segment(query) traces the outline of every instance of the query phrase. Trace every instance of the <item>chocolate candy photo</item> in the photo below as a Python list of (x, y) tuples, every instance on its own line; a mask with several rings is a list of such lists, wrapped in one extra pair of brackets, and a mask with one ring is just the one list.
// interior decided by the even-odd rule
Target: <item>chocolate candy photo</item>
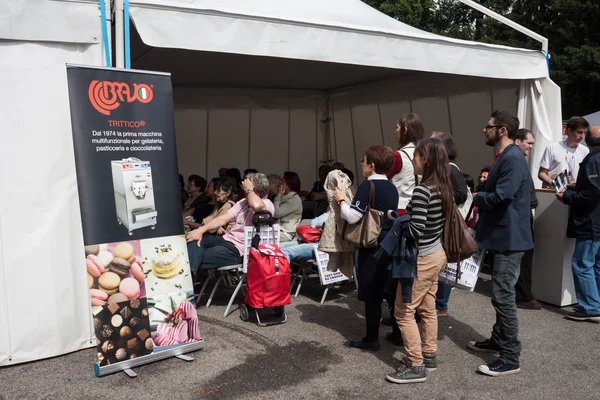
[(102, 366), (153, 353), (154, 345), (150, 334), (151, 330), (147, 310), (148, 305), (145, 299), (136, 299), (131, 301), (118, 302), (94, 308), (94, 327), (97, 339), (98, 363)]

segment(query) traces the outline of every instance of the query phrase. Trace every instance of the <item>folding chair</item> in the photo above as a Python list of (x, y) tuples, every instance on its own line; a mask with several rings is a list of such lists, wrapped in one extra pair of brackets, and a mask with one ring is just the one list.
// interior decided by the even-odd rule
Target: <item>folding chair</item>
[(321, 284), (326, 286), (319, 305), (323, 305), (329, 290), (329, 289), (333, 287), (334, 283), (350, 279), (339, 271), (327, 271), (327, 268), (329, 260), (329, 255), (326, 253), (318, 250), (318, 244), (314, 244), (314, 260), (310, 260), (300, 269), (292, 284), (293, 285), (301, 272), (300, 280), (294, 298), (298, 296), (302, 283), (304, 279), (304, 275), (308, 273), (313, 266), (316, 266), (317, 271), (319, 274)]
[[(225, 266), (209, 272), (209, 276), (204, 283), (198, 296), (197, 305), (199, 305), (200, 299), (209, 282), (219, 273), (219, 277), (212, 291), (206, 304), (207, 309), (211, 304), (214, 296), (218, 288), (222, 281), (227, 281), (226, 284), (229, 287), (233, 287), (232, 282), (238, 281), (224, 313), (224, 318), (228, 316), (234, 300), (244, 283), (246, 275), (249, 251), (252, 239), (256, 232), (255, 226), (246, 226), (244, 230), (244, 250), (243, 263)], [(262, 227), (259, 234), (261, 238), (260, 244), (279, 244), (279, 240), (280, 228), (278, 224), (274, 224), (273, 227)]]

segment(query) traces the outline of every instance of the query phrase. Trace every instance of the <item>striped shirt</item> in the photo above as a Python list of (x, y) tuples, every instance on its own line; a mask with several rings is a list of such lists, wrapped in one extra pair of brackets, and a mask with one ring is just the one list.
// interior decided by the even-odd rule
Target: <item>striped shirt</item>
[(442, 200), (440, 192), (436, 190), (432, 190), (424, 185), (418, 185), (414, 190), (411, 200), (407, 207), (407, 213), (411, 215), (411, 219), (409, 225), (407, 234), (418, 241), (418, 246), (419, 256), (425, 256), (433, 253), (442, 247), (441, 238), (445, 220), (442, 209)]

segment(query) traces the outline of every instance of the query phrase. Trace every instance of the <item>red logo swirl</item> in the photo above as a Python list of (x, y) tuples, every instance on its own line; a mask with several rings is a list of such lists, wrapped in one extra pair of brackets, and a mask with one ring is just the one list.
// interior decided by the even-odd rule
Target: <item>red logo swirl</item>
[(132, 88), (126, 83), (93, 80), (90, 84), (88, 90), (89, 99), (93, 107), (99, 112), (107, 116), (124, 102), (130, 103), (138, 101), (144, 104), (150, 103), (153, 98), (153, 91), (150, 85), (144, 84), (138, 84), (134, 83)]

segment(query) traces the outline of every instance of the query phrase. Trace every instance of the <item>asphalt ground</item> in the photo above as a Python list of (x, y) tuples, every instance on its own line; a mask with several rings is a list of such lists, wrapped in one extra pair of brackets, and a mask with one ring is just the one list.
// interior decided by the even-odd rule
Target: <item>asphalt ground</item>
[(478, 365), (492, 360), (495, 356), (472, 353), (465, 348), (469, 340), (481, 340), (489, 335), (495, 316), (489, 297), (490, 282), (481, 278), (474, 293), (454, 289), (450, 301), (450, 316), (439, 318), (439, 354), (437, 371), (430, 373), (425, 383), (406, 385), (389, 384), (384, 377), (399, 366), (404, 350), (386, 342), (383, 336), (392, 329), (383, 325), (380, 334), (382, 347), (377, 353), (347, 348), (347, 341), (363, 336), (362, 304), (357, 300), (353, 285), (332, 290), (323, 306), (318, 305), (323, 289), (317, 279), (305, 284), (299, 297), (286, 308), (288, 320), (285, 324), (263, 328), (240, 320), (236, 311), (226, 318), (222, 316), (230, 292), (221, 289), (213, 306), (199, 309), (201, 332), (206, 341), (206, 349), (192, 354), (196, 360), (188, 362), (173, 358), (136, 368), (137, 378), (129, 378), (122, 372), (99, 378), (93, 374), (94, 349), (84, 350), (59, 357), (0, 369), (0, 399), (83, 399), (87, 400), (126, 399), (309, 399), (391, 399), (400, 397), (411, 399), (600, 399), (598, 362), (600, 354), (600, 324), (568, 321), (563, 316), (565, 311), (548, 305), (541, 311), (519, 310), (520, 332), (523, 347), (521, 374), (496, 378), (484, 376), (476, 372)]

